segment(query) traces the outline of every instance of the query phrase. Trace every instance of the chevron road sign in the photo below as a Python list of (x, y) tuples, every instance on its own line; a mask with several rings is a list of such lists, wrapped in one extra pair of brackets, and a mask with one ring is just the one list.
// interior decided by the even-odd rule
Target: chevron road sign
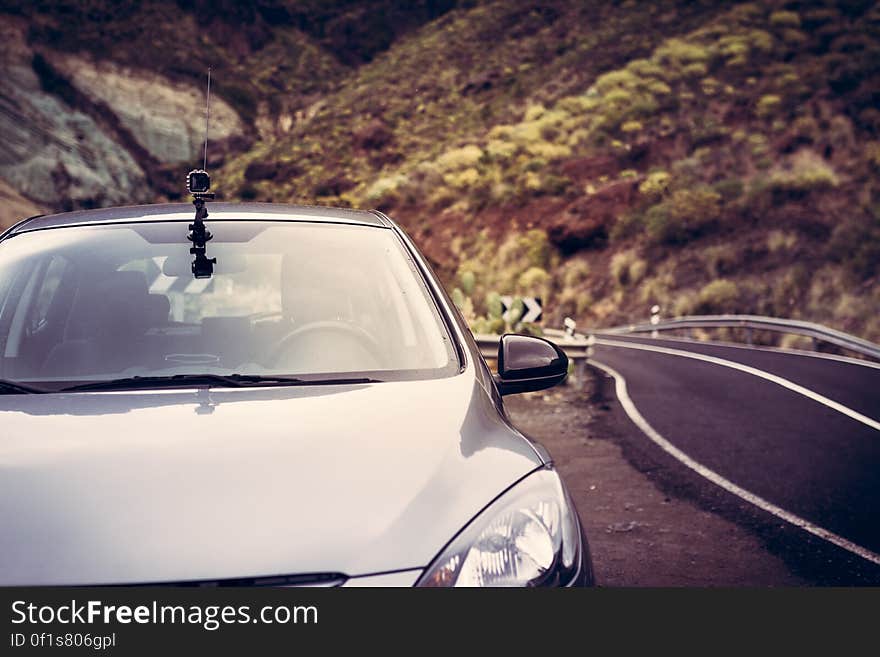
[[(520, 297), (524, 305), (524, 311), (523, 315), (520, 319), (521, 322), (532, 323), (537, 323), (541, 321), (542, 317), (542, 306), (540, 298), (532, 297)], [(516, 297), (508, 295), (500, 296), (502, 307), (502, 317), (506, 322), (510, 322), (511, 318), (510, 312)]]

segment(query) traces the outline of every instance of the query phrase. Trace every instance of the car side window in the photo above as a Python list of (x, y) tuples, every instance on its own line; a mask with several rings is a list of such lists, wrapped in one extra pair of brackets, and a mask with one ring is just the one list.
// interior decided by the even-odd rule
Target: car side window
[(0, 320), (0, 328), (7, 327), (6, 340), (2, 347), (4, 376), (11, 376), (22, 368), (26, 371), (30, 371), (39, 364), (47, 352), (63, 338), (65, 306), (61, 299), (65, 276), (69, 277), (72, 264), (68, 259), (61, 256), (54, 255), (42, 259), (24, 270), (21, 276), (13, 277), (10, 288), (6, 295)]

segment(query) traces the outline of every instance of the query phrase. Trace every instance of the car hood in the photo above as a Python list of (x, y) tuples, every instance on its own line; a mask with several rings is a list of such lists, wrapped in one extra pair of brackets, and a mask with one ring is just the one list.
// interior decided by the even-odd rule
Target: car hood
[(424, 567), (478, 511), (505, 489), (542, 463), (531, 444), (502, 420), (483, 390), (469, 373), (443, 379), (361, 385), (0, 396), (0, 585), (139, 583), (227, 579), (310, 573), (341, 573), (349, 576)]

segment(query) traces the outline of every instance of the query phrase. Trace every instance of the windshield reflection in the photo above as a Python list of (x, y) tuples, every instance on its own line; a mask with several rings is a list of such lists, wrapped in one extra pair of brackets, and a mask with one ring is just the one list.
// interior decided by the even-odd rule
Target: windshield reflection
[(420, 276), (393, 232), (384, 228), (302, 222), (217, 222), (211, 244), (218, 261), (212, 278), (193, 278), (185, 222), (171, 222), (71, 227), (21, 234), (0, 243), (0, 379), (56, 390), (81, 382), (182, 375), (319, 376), (336, 379), (353, 372), (376, 373), (380, 379), (445, 377), (454, 373), (454, 351), (436, 307)]

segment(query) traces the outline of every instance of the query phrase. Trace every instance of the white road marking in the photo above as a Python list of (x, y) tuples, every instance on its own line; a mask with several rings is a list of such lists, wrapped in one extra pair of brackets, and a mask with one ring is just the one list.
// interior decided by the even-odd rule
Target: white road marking
[(593, 344), (608, 346), (649, 351), (699, 360), (734, 369), (766, 380), (811, 399), (855, 420), (875, 430), (880, 431), (880, 422), (862, 414), (822, 395), (781, 377), (750, 366), (708, 355), (633, 342), (621, 342), (596, 338)]
[[(880, 369), (880, 363), (832, 354), (817, 353), (798, 349), (738, 344), (729, 342), (712, 340), (705, 341), (674, 336), (661, 336), (657, 339), (698, 345), (717, 346), (736, 349), (777, 353), (835, 361), (876, 369)], [(648, 336), (632, 334), (634, 338), (645, 338)], [(605, 335), (614, 338), (613, 334), (603, 334), (599, 331), (599, 335)]]
[(624, 377), (614, 369), (592, 359), (588, 359), (589, 363), (606, 372), (614, 378), (616, 395), (628, 416), (646, 436), (666, 452), (686, 466), (718, 486), (769, 513), (805, 531), (875, 564), (880, 565), (880, 555), (783, 509), (726, 479), (719, 474), (696, 461), (672, 444), (651, 426), (641, 414), (629, 396)]

